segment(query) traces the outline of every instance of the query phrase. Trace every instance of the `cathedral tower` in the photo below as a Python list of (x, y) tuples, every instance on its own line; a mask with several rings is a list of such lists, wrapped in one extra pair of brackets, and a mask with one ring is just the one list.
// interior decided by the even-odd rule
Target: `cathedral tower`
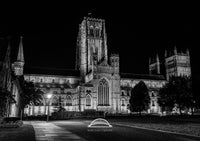
[(20, 76), (23, 75), (24, 64), (25, 62), (24, 61), (23, 46), (23, 38), (21, 35), (20, 40), (18, 53), (17, 60), (18, 61), (14, 62), (14, 71), (16, 76)]
[(177, 52), (177, 48), (175, 46), (174, 48), (174, 54), (173, 54), (169, 56), (165, 55), (165, 61), (166, 73), (166, 77), (168, 81), (171, 75), (172, 76), (191, 76), (191, 71), (190, 60), (190, 56), (189, 51), (187, 48), (186, 53), (181, 53)]
[(77, 40), (76, 67), (76, 69), (80, 70), (80, 72), (82, 79), (83, 83), (85, 81), (84, 79), (85, 75), (89, 74), (89, 73), (93, 72), (94, 66), (104, 61), (106, 63), (108, 62), (107, 49), (107, 39), (105, 27), (105, 20), (101, 19), (92, 18), (88, 17), (84, 17), (83, 21), (82, 22), (79, 26), (79, 32)]

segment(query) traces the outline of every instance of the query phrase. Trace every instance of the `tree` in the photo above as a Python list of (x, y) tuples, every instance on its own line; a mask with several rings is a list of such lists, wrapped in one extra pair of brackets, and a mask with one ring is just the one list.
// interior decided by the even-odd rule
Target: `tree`
[(132, 89), (131, 93), (131, 97), (129, 101), (130, 105), (130, 108), (131, 112), (139, 112), (140, 116), (141, 114), (141, 112), (145, 110), (149, 109), (150, 99), (148, 92), (148, 88), (147, 87), (143, 81), (141, 81)]
[(175, 76), (171, 77), (168, 83), (162, 88), (160, 90), (158, 97), (158, 103), (163, 109), (167, 108), (171, 110), (172, 110), (175, 105), (176, 104), (179, 109), (180, 114), (182, 114), (182, 110), (186, 108), (189, 109), (189, 108), (193, 109), (194, 105), (194, 101), (195, 101), (192, 91), (192, 82), (190, 77), (182, 76)]
[(0, 117), (4, 117), (4, 116), (8, 115), (9, 111), (9, 106), (11, 103), (15, 103), (16, 102), (13, 95), (12, 94), (12, 93), (5, 89), (1, 88), (0, 89)]
[(60, 95), (59, 97), (59, 101), (58, 106), (56, 112), (62, 112), (66, 111), (64, 107), (63, 106), (61, 100), (62, 102), (61, 97)]
[(168, 83), (162, 88), (161, 88), (158, 94), (158, 102), (159, 106), (163, 109), (160, 111), (164, 112), (162, 111), (169, 111), (171, 112), (174, 107), (175, 103), (173, 93), (172, 94), (170, 87), (171, 89), (171, 87), (170, 83)]
[(41, 104), (40, 103), (43, 98), (42, 99), (43, 92), (39, 89), (38, 89), (35, 87), (33, 82), (31, 82), (25, 81), (23, 76), (22, 76), (18, 78), (20, 79), (19, 80), (22, 91), (20, 94), (20, 102), (21, 112), (23, 115), (24, 108), (31, 103), (32, 103), (35, 105)]

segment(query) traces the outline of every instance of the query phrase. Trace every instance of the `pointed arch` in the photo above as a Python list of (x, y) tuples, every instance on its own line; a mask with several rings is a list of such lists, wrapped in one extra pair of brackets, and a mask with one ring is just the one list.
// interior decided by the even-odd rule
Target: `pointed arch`
[(66, 98), (66, 106), (72, 106), (72, 97), (68, 95)]
[(88, 95), (86, 95), (86, 106), (91, 106), (91, 97), (88, 93)]
[(58, 106), (59, 104), (59, 98), (56, 96), (54, 96), (51, 101), (51, 105), (54, 106)]
[(109, 104), (109, 85), (108, 81), (104, 78), (99, 81), (98, 90), (98, 106), (108, 106)]
[(125, 99), (123, 97), (121, 100), (121, 106), (125, 106)]

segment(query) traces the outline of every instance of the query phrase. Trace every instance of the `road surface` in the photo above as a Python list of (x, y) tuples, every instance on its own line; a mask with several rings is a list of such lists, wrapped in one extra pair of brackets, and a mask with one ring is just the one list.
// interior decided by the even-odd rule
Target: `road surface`
[(66, 121), (60, 121), (50, 122), (53, 124), (67, 131), (69, 131), (75, 135), (76, 135), (83, 139), (90, 141), (136, 141), (191, 141), (200, 140), (200, 138), (193, 137), (182, 135), (173, 134), (169, 133), (154, 131), (149, 130), (141, 129), (130, 127), (113, 125), (113, 131), (111, 132), (88, 132), (87, 129), (87, 125), (91, 122), (82, 120), (83, 121), (75, 120), (70, 120)]

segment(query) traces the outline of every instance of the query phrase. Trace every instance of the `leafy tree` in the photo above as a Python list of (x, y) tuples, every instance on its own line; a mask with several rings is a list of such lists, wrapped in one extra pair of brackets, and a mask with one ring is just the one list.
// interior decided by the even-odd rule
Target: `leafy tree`
[(9, 106), (11, 103), (15, 103), (16, 102), (13, 95), (12, 94), (12, 93), (5, 89), (1, 88), (0, 89), (0, 117), (3, 117), (7, 115), (8, 114)]
[(168, 83), (162, 88), (160, 90), (158, 97), (158, 104), (164, 109), (168, 108), (168, 109), (172, 110), (175, 105), (176, 104), (179, 109), (180, 114), (182, 114), (182, 110), (186, 108), (192, 108), (195, 106), (194, 103), (195, 100), (192, 91), (192, 82), (190, 77), (180, 76), (176, 77), (174, 76), (172, 77), (171, 77)]
[(131, 97), (129, 101), (130, 105), (130, 110), (133, 112), (139, 112), (140, 116), (141, 114), (141, 112), (148, 109), (149, 107), (150, 102), (150, 98), (148, 93), (148, 89), (144, 82), (142, 81), (141, 81), (132, 89), (131, 93)]
[(22, 112), (23, 115), (24, 108), (31, 103), (32, 103), (35, 105), (41, 104), (40, 103), (43, 98), (42, 99), (43, 92), (39, 89), (38, 89), (35, 87), (33, 82), (31, 82), (25, 81), (23, 76), (22, 75), (19, 79), (20, 84), (22, 91), (20, 94), (20, 105)]
[(162, 88), (161, 88), (158, 94), (158, 103), (161, 108), (162, 108), (162, 113), (163, 111), (167, 111), (171, 112), (174, 107), (175, 104), (174, 97), (173, 93), (171, 91), (171, 87), (170, 83), (168, 83)]

